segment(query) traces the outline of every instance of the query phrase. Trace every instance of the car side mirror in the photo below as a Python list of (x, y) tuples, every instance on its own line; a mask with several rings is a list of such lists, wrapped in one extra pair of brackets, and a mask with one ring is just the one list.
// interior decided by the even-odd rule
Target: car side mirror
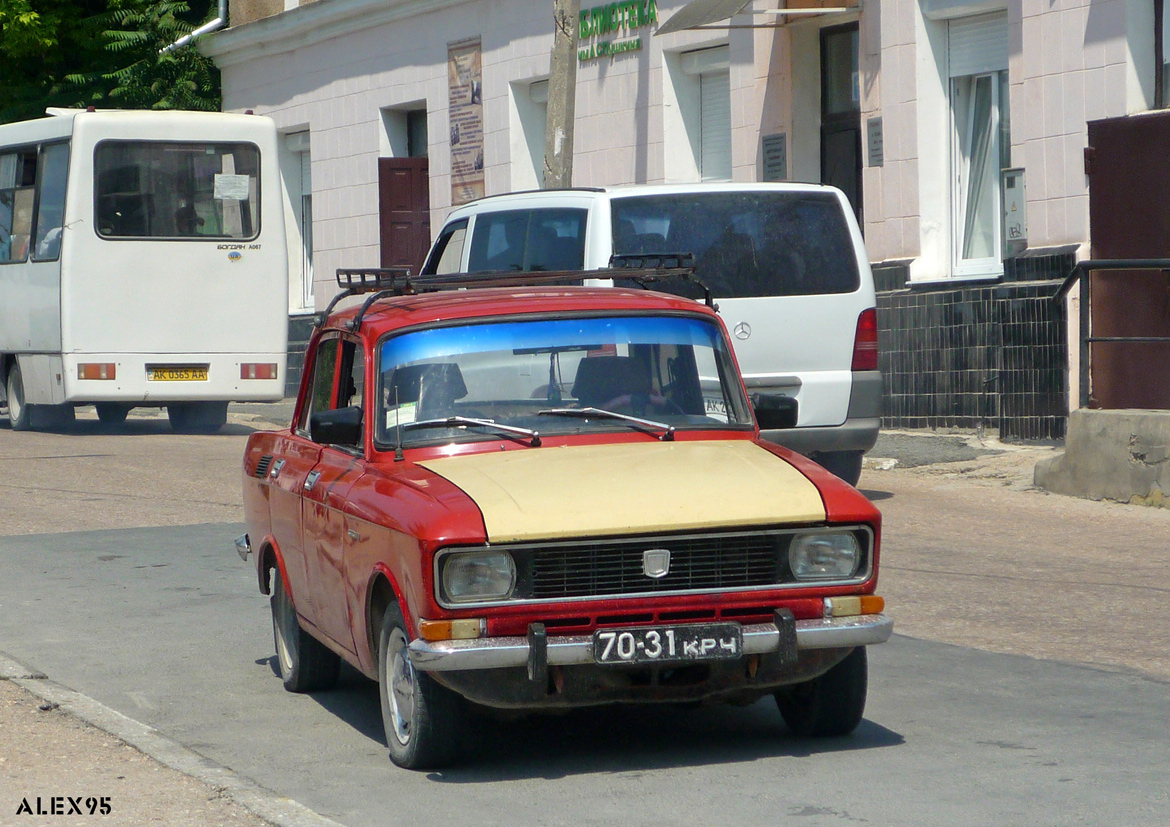
[(787, 429), (796, 427), (798, 419), (798, 404), (796, 399), (788, 396), (765, 394), (752, 394), (751, 401), (758, 425), (761, 430), (774, 430)]
[(313, 413), (310, 418), (310, 437), (313, 442), (320, 444), (359, 446), (362, 441), (362, 433), (363, 411), (358, 405), (344, 408), (318, 411)]

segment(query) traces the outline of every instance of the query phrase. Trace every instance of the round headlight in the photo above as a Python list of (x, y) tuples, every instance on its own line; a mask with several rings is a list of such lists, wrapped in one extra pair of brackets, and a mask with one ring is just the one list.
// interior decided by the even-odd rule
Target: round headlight
[(443, 560), (442, 581), (444, 593), (451, 602), (463, 603), (506, 598), (510, 596), (516, 581), (516, 566), (510, 554), (500, 551), (481, 551), (450, 554)]
[(854, 533), (818, 533), (801, 535), (794, 538), (789, 550), (789, 564), (794, 577), (799, 580), (824, 580), (850, 578), (855, 574), (861, 561), (861, 550)]

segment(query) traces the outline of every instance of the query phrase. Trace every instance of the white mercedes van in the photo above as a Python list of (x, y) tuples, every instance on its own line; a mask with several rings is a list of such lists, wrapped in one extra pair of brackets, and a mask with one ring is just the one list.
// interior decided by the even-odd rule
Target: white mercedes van
[[(808, 456), (853, 485), (859, 479), (862, 455), (875, 444), (880, 424), (881, 378), (877, 368), (877, 336), (874, 282), (859, 229), (845, 195), (834, 187), (802, 184), (716, 184), (712, 183), (534, 191), (487, 197), (453, 209), (422, 266), (423, 275), (473, 272), (599, 269), (608, 267), (611, 256), (692, 252), (697, 276), (712, 292), (732, 339), (748, 392), (791, 397), (797, 401), (797, 423), (792, 429), (764, 431), (764, 437)], [(687, 295), (687, 285), (662, 282), (655, 289)]]

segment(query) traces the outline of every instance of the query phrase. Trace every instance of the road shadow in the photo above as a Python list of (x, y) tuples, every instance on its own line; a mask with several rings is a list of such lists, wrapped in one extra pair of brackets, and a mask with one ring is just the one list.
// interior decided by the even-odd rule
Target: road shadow
[[(160, 417), (136, 417), (132, 415), (125, 422), (117, 424), (105, 424), (95, 418), (78, 418), (70, 422), (46, 424), (34, 424), (33, 431), (39, 433), (79, 436), (98, 436), (117, 435), (131, 437), (166, 435), (183, 436), (192, 436), (192, 434), (180, 434), (173, 430), (165, 415)], [(267, 422), (259, 422), (254, 425), (236, 422), (229, 422), (212, 434), (195, 434), (195, 436), (216, 437), (247, 436), (258, 430), (269, 430), (276, 426)], [(7, 419), (0, 421), (0, 429), (11, 429)]]
[(748, 707), (712, 705), (618, 706), (576, 710), (557, 715), (534, 715), (510, 721), (478, 719), (475, 741), (466, 764), (427, 775), (431, 781), (458, 784), (508, 780), (551, 779), (598, 773), (624, 773), (748, 762), (765, 758), (789, 757), (798, 758), (837, 752), (861, 752), (903, 745), (903, 736), (866, 719), (851, 736), (841, 738), (801, 739), (788, 732), (772, 700), (766, 698)]
[(893, 498), (894, 494), (892, 492), (862, 488), (858, 490), (868, 499), (873, 502), (876, 502)]
[[(904, 745), (903, 736), (871, 720), (864, 720), (852, 735), (839, 738), (806, 739), (790, 734), (771, 698), (765, 698), (747, 707), (713, 704), (618, 705), (583, 708), (554, 713), (499, 713), (477, 710), (470, 716), (467, 759), (459, 766), (427, 774), (430, 780), (443, 783), (463, 784), (534, 779), (555, 779), (597, 773), (621, 773), (747, 762), (763, 758), (802, 757), (840, 752), (860, 753)], [(336, 689), (309, 694), (322, 708), (383, 747), (385, 743), (377, 685), (345, 663)], [(274, 655), (266, 659), (275, 676), (280, 676)]]

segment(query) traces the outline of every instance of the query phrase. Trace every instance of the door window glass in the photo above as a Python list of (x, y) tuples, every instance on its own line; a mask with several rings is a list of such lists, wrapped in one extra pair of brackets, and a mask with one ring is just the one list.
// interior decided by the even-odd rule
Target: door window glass
[(62, 236), (69, 151), (68, 144), (60, 143), (43, 147), (40, 157), (39, 196), (35, 233), (36, 239), (33, 255), (34, 260), (55, 260), (60, 254)]
[(313, 373), (309, 396), (299, 424), (301, 430), (307, 433), (311, 417), (314, 412), (334, 409), (334, 392), (339, 340), (335, 337), (319, 341), (313, 360)]

